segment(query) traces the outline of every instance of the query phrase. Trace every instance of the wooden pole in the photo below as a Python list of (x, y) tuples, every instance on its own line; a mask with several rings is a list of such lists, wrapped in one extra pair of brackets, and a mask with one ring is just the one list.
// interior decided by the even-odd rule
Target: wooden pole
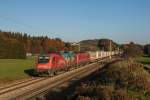
[(109, 58), (111, 59), (112, 58), (111, 53), (112, 55), (112, 46), (111, 39), (109, 45), (110, 50), (110, 54)]

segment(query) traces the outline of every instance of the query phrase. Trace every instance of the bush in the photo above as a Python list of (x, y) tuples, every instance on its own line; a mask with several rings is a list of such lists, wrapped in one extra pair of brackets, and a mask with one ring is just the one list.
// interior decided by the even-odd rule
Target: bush
[(115, 89), (111, 86), (96, 85), (96, 86), (93, 84), (85, 86), (83, 85), (81, 86), (76, 89), (76, 93), (74, 95), (72, 99), (81, 100), (130, 100), (131, 98), (127, 95), (126, 91), (125, 91), (121, 89), (117, 89), (117, 90)]
[(150, 56), (150, 44), (146, 45), (144, 47), (144, 53), (149, 56)]
[(82, 83), (81, 86), (77, 87), (75, 92), (71, 99), (86, 100), (130, 100), (134, 99), (141, 100), (147, 100), (142, 98), (149, 98), (150, 96), (150, 74), (144, 69), (144, 65), (135, 62), (131, 59), (128, 59), (128, 60), (113, 62), (105, 66), (96, 73), (95, 77), (88, 81)]
[(134, 90), (142, 93), (145, 94), (145, 93), (150, 91), (150, 74), (144, 69), (144, 65), (143, 65), (139, 63), (135, 63), (135, 62), (131, 60), (126, 60), (128, 61), (123, 61), (115, 63), (107, 67), (104, 67), (99, 73), (98, 78), (97, 76), (98, 80), (99, 80), (104, 84), (115, 84), (115, 85), (120, 87), (121, 88), (125, 88)]

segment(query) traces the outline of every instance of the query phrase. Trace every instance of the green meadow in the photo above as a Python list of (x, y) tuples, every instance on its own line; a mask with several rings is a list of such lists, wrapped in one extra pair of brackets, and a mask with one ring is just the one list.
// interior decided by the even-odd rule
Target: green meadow
[(148, 68), (150, 68), (150, 57), (141, 57), (139, 58), (138, 58), (135, 60), (143, 64)]
[(0, 82), (10, 81), (20, 79), (26, 78), (30, 77), (30, 73), (31, 75), (35, 66), (35, 57), (29, 57), (31, 58), (23, 59), (0, 59)]

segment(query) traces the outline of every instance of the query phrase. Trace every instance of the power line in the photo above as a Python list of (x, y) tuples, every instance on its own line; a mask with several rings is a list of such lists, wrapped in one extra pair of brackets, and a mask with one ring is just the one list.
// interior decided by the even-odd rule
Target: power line
[(28, 24), (24, 23), (21, 22), (11, 17), (1, 16), (0, 14), (0, 18), (6, 20), (8, 20), (16, 24), (23, 26), (27, 28), (29, 28), (33, 30), (36, 30), (34, 29), (39, 30), (43, 32), (44, 31), (47, 33), (55, 34), (51, 32), (49, 32), (46, 30), (40, 29), (42, 28), (32, 26)]

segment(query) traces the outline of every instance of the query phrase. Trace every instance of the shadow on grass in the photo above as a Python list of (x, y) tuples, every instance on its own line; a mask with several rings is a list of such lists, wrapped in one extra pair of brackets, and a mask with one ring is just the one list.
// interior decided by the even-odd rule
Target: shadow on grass
[(28, 69), (24, 70), (24, 73), (28, 74), (30, 76), (35, 76), (35, 70), (33, 69)]

